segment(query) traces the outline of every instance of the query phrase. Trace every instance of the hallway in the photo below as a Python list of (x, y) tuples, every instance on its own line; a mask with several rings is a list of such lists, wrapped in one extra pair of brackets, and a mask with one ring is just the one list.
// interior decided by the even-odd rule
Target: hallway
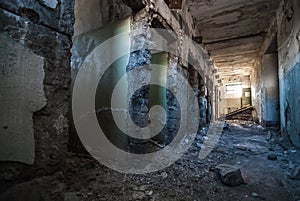
[(64, 201), (133, 200), (170, 201), (235, 200), (300, 201), (300, 0), (35, 0), (0, 0), (0, 201)]

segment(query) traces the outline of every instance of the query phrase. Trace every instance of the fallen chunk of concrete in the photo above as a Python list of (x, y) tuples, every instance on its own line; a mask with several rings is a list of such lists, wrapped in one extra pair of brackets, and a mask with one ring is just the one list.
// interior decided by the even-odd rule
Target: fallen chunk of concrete
[(241, 172), (239, 168), (235, 166), (226, 164), (221, 164), (217, 166), (215, 170), (217, 174), (221, 180), (223, 184), (230, 186), (236, 186), (244, 183), (244, 181), (242, 177)]

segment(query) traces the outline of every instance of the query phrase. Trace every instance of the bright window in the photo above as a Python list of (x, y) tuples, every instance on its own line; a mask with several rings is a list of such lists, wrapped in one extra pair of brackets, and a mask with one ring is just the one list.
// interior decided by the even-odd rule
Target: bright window
[(226, 94), (232, 94), (240, 96), (242, 92), (242, 85), (240, 84), (229, 84), (231, 85), (226, 85)]

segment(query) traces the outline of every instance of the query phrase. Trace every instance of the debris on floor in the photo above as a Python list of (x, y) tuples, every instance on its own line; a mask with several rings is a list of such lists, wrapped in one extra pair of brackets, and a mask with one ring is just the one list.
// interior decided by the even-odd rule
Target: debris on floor
[[(171, 166), (160, 171), (143, 175), (132, 175), (120, 173), (110, 169), (100, 164), (90, 156), (83, 157), (76, 154), (70, 154), (67, 161), (65, 175), (66, 194), (76, 192), (77, 201), (96, 201), (101, 200), (110, 201), (114, 200), (123, 201), (133, 200), (152, 201), (201, 201), (205, 200), (210, 201), (239, 200), (244, 201), (258, 200), (277, 201), (296, 201), (300, 200), (300, 182), (298, 179), (300, 175), (299, 166), (300, 168), (300, 152), (297, 148), (290, 147), (286, 150), (276, 143), (277, 130), (266, 129), (250, 122), (234, 121), (228, 121), (227, 124), (228, 129), (223, 131), (222, 135), (216, 146), (210, 154), (203, 160), (199, 159), (200, 144), (210, 136), (205, 136), (207, 129), (202, 129), (196, 137), (196, 139), (189, 151)], [(215, 173), (216, 169), (221, 169), (222, 183)], [(271, 132), (272, 139), (268, 140)], [(75, 195), (69, 194), (69, 198)], [(293, 179), (288, 176), (294, 175)]]

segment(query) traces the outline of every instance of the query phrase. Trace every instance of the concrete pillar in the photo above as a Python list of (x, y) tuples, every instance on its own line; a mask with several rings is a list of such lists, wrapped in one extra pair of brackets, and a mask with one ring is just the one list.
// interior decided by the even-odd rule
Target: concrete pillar
[(206, 125), (206, 115), (207, 105), (207, 101), (205, 97), (206, 93), (206, 89), (205, 82), (202, 78), (201, 76), (199, 79), (199, 99), (198, 97), (199, 102), (200, 118), (200, 126), (202, 126), (202, 127)]
[[(165, 67), (163, 68), (158, 68), (158, 69), (151, 72), (151, 82), (157, 83), (161, 85), (161, 86), (156, 85), (152, 85), (150, 86), (149, 97), (149, 108), (153, 107), (154, 105), (158, 105), (162, 106), (165, 110), (166, 112), (167, 106), (167, 99), (166, 88), (160, 87), (163, 86), (167, 87), (167, 72), (168, 54), (165, 52), (161, 52), (152, 55), (151, 62), (153, 64), (157, 64)], [(165, 142), (166, 136), (164, 136), (168, 133), (162, 131), (159, 135), (155, 136), (154, 139), (161, 142)]]
[[(127, 6), (119, 1), (99, 0), (75, 0), (75, 18), (72, 53), (72, 86), (78, 71), (88, 55), (100, 44), (114, 36), (124, 32), (129, 32), (130, 28), (130, 19), (131, 9)], [(128, 140), (124, 137), (116, 137), (120, 132), (113, 123), (113, 118), (111, 113), (106, 111), (105, 108), (110, 108), (111, 102), (110, 97), (115, 86), (118, 81), (126, 72), (126, 66), (128, 63), (128, 55), (119, 59), (111, 65), (100, 81), (97, 89), (96, 98), (96, 110), (98, 110), (97, 116), (102, 124), (103, 129), (108, 133), (110, 133), (111, 140), (119, 146), (124, 147)], [(86, 151), (82, 145), (75, 129), (72, 118), (70, 129), (69, 147), (72, 152), (86, 153)], [(112, 55), (120, 51), (128, 51), (130, 46), (129, 37), (127, 41), (119, 41), (119, 43), (107, 50)], [(126, 100), (127, 88), (125, 85), (121, 95), (119, 101)], [(99, 55), (90, 63), (97, 62), (101, 65), (101, 55)], [(101, 71), (103, 66), (97, 66), (97, 70)], [(120, 44), (125, 45), (124, 49), (120, 48)], [(106, 9), (110, 7), (114, 9)]]
[(275, 127), (279, 126), (279, 116), (280, 112), (279, 107), (279, 100), (278, 81), (279, 83), (278, 76), (278, 58), (276, 53), (272, 54), (269, 54), (263, 55), (262, 60), (262, 76), (261, 81), (262, 87), (261, 85), (262, 95), (262, 124), (267, 127)]

